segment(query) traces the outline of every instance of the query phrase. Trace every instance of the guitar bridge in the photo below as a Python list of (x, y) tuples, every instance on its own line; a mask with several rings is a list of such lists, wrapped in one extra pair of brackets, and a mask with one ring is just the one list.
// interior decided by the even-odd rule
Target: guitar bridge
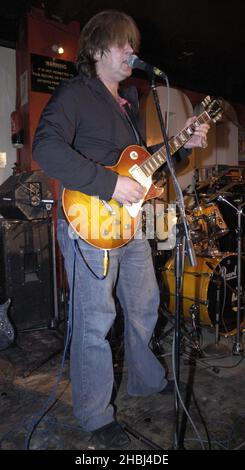
[(101, 200), (101, 201), (105, 207), (111, 215), (116, 215), (116, 212), (115, 211), (107, 201), (103, 200)]

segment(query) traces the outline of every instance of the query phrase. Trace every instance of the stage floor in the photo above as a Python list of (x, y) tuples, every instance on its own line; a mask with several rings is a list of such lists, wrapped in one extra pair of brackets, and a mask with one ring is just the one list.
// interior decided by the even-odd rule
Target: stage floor
[[(91, 438), (91, 434), (81, 431), (73, 415), (71, 397), (71, 387), (69, 381), (69, 353), (64, 362), (64, 368), (56, 395), (56, 400), (50, 395), (60, 375), (64, 343), (62, 326), (56, 329), (45, 329), (19, 333), (15, 343), (7, 349), (0, 352), (0, 437), (2, 450), (38, 449), (43, 450), (64, 450), (103, 449)], [(234, 343), (238, 344), (236, 336), (221, 337), (217, 347), (215, 343), (215, 331), (207, 327), (201, 327), (199, 338), (191, 337), (189, 327), (182, 330), (180, 356), (180, 380), (188, 385), (182, 399), (193, 422), (183, 412), (180, 404), (180, 436), (179, 443), (187, 450), (227, 450), (236, 449), (245, 450), (245, 363), (243, 354), (233, 354)], [(160, 449), (171, 450), (174, 444), (175, 425), (174, 395), (163, 395), (157, 394), (147, 397), (129, 397), (127, 393), (127, 367), (123, 360), (123, 348), (122, 331), (110, 338), (113, 349), (115, 377), (117, 417), (129, 435), (131, 442), (127, 449), (140, 450)], [(168, 366), (170, 379), (173, 377), (172, 347), (174, 332), (172, 321), (160, 319), (160, 325), (151, 346), (155, 353)], [(241, 345), (245, 348), (243, 332), (241, 338)]]

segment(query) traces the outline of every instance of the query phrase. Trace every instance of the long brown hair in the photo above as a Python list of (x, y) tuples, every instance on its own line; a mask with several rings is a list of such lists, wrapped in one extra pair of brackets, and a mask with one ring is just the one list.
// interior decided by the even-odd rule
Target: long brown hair
[(107, 10), (99, 13), (92, 17), (82, 29), (79, 42), (79, 50), (76, 64), (79, 73), (82, 73), (89, 77), (93, 77), (96, 76), (96, 67), (95, 52), (100, 51), (102, 55), (110, 46), (114, 45), (123, 46), (128, 42), (136, 53), (139, 49), (140, 43), (140, 34), (137, 26), (132, 17), (123, 12), (116, 10)]

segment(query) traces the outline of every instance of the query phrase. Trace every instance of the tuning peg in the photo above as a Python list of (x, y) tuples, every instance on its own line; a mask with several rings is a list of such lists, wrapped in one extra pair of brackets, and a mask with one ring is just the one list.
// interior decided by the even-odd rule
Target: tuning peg
[(207, 107), (211, 99), (209, 95), (207, 96), (203, 99), (202, 104), (204, 107), (204, 108)]
[(222, 118), (222, 113), (220, 112), (214, 117), (213, 121), (216, 122)]

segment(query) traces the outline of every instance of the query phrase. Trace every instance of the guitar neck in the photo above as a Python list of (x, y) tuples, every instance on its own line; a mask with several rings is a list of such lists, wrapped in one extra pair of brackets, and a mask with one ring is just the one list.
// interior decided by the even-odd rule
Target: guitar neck
[[(169, 141), (170, 154), (172, 155), (189, 141), (193, 135), (195, 131), (196, 125), (199, 125), (203, 123), (208, 123), (211, 119), (208, 113), (205, 111), (199, 115), (195, 121), (190, 125), (186, 127), (182, 130), (174, 137), (172, 137)], [(152, 176), (156, 170), (162, 166), (166, 161), (166, 156), (167, 152), (166, 150), (166, 146), (164, 145), (157, 151), (142, 163), (140, 167), (147, 176)]]

